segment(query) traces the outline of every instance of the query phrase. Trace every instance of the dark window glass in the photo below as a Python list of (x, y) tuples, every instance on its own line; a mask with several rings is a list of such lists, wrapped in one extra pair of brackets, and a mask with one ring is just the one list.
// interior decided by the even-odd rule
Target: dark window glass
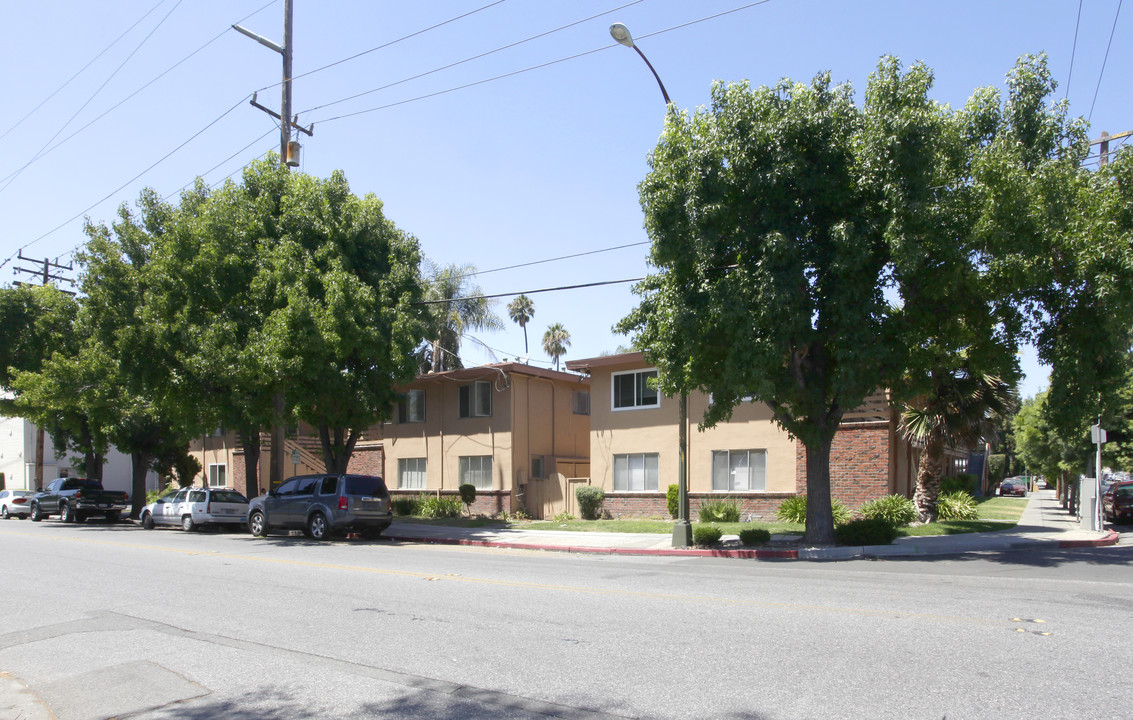
[(321, 479), (317, 477), (310, 477), (301, 479), (294, 494), (301, 495), (309, 495), (314, 493), (316, 487)]
[(319, 492), (320, 495), (333, 495), (337, 493), (338, 481), (337, 475), (323, 478)]
[(248, 503), (248, 500), (241, 494), (235, 491), (225, 490), (221, 491), (213, 491), (211, 497), (214, 502), (234, 503)]
[(289, 495), (294, 493), (300, 479), (290, 479), (282, 484), (277, 491), (277, 495)]
[(189, 502), (201, 502), (205, 501), (205, 493), (202, 491), (194, 491), (189, 494)]
[(348, 495), (369, 496), (382, 496), (387, 494), (386, 486), (382, 478), (373, 476), (347, 476), (345, 493)]

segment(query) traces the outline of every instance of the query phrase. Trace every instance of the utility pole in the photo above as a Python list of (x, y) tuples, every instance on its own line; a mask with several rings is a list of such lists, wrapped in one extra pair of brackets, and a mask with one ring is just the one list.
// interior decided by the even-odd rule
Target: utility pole
[[(42, 264), (42, 270), (36, 269), (30, 269), (18, 266), (14, 267), (14, 273), (23, 273), (40, 276), (42, 280), (41, 285), (45, 286), (54, 281), (67, 282), (74, 286), (74, 280), (52, 273), (53, 269), (73, 271), (72, 264), (63, 265), (45, 258)], [(36, 437), (34, 482), (36, 490), (41, 490), (43, 486), (43, 469), (45, 434), (43, 426), (37, 426)], [(20, 261), (39, 263), (37, 260), (23, 256), (22, 251), (17, 254)], [(18, 286), (26, 284), (17, 281), (13, 284)], [(63, 292), (74, 295), (73, 291), (61, 290)]]
[(1114, 140), (1121, 139), (1126, 137), (1133, 136), (1133, 131), (1128, 131), (1111, 135), (1107, 132), (1103, 131), (1098, 139), (1089, 141), (1089, 146), (1099, 145), (1100, 166), (1104, 166), (1108, 164), (1109, 150), (1109, 141)]
[[(278, 114), (259, 104), (255, 92), (250, 104), (278, 119), (280, 123), (280, 167), (285, 170), (290, 166), (298, 165), (299, 143), (291, 144), (291, 126), (309, 136), (313, 135), (313, 125), (307, 128), (297, 125), (297, 117), (292, 118), (293, 6), (293, 0), (284, 0), (284, 36), (282, 45), (277, 44), (238, 25), (231, 26), (240, 33), (281, 54), (282, 58), (282, 92), (280, 113)], [(273, 393), (272, 400), (274, 418), (272, 423), (269, 463), (269, 490), (277, 487), (283, 482), (285, 429), (283, 417), (286, 407), (284, 391), (280, 389)], [(245, 478), (250, 494), (253, 480), (258, 487), (258, 478)]]

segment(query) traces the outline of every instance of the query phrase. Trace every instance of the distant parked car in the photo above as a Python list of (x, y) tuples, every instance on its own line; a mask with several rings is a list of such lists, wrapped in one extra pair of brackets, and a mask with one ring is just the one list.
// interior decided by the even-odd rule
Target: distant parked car
[(129, 497), (126, 492), (105, 490), (100, 480), (80, 478), (57, 478), (30, 499), (30, 517), (33, 522), (37, 522), (57, 514), (63, 523), (85, 522), (88, 517), (103, 516), (110, 524), (118, 521), (122, 513), (129, 509)]
[(34, 494), (33, 492), (24, 490), (4, 490), (0, 492), (0, 518), (5, 519), (15, 516), (24, 519), (30, 515), (30, 499)]
[(263, 536), (273, 529), (302, 529), (307, 536), (317, 540), (327, 539), (333, 533), (355, 531), (367, 538), (378, 537), (392, 522), (390, 495), (382, 477), (360, 475), (309, 475), (289, 478), (278, 489), (252, 499), (248, 511), (248, 528), (253, 535)]
[(165, 495), (143, 508), (140, 518), (143, 528), (152, 529), (157, 525), (179, 526), (186, 531), (193, 531), (205, 526), (241, 526), (246, 522), (248, 501), (241, 493), (229, 489), (201, 487), (188, 487)]
[(1133, 519), (1133, 481), (1113, 483), (1102, 497), (1102, 510), (1105, 517), (1115, 522)]
[(999, 494), (1002, 496), (1012, 496), (1025, 497), (1027, 492), (1027, 479), (1017, 477), (1015, 478), (1008, 478), (1002, 481), (999, 488)]

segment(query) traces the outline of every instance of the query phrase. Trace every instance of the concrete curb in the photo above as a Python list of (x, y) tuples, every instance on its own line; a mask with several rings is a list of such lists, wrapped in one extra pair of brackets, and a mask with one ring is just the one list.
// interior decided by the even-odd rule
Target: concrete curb
[(1059, 541), (1058, 546), (1062, 548), (1101, 547), (1116, 545), (1120, 539), (1120, 533), (1110, 530), (1106, 536), (1098, 539), (1077, 540), (1069, 541), (1065, 540)]

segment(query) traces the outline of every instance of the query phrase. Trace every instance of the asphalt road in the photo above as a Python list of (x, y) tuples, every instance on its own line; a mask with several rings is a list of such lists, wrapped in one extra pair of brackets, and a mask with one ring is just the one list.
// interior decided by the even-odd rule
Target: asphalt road
[(1128, 636), (1133, 619), (1133, 546), (918, 559), (816, 563), (697, 558), (598, 556), (350, 541), (320, 544), (302, 538), (139, 529), (128, 525), (11, 522), (0, 523), (0, 546), (7, 570), (0, 591), (6, 619), (0, 635), (0, 669), (27, 684), (61, 718), (319, 718), (328, 717), (457, 718), (935, 718), (1129, 718), (1128, 683), (1118, 679), (1133, 662)]

